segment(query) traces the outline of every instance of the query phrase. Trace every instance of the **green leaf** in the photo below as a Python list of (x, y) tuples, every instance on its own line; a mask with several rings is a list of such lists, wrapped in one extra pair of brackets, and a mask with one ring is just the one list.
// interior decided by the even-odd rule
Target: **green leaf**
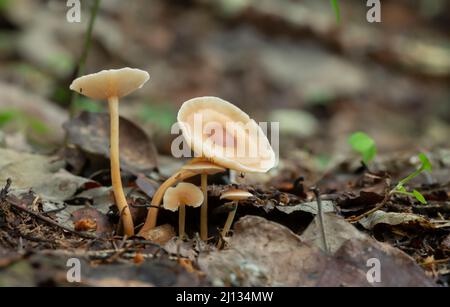
[(423, 204), (427, 204), (427, 202), (422, 194), (416, 190), (413, 190), (413, 194), (417, 200)]
[(376, 148), (375, 141), (366, 134), (362, 132), (356, 132), (351, 135), (348, 140), (349, 143), (356, 152), (360, 153), (364, 162), (364, 163), (368, 164), (375, 157), (376, 153)]
[(83, 111), (85, 111), (95, 113), (102, 112), (104, 108), (102, 103), (96, 102), (87, 98), (81, 97), (80, 97), (75, 100), (75, 106), (76, 110)]
[(340, 11), (339, 4), (338, 0), (330, 0), (330, 2), (334, 10), (336, 16), (336, 20), (339, 25), (340, 22)]
[(17, 110), (8, 110), (6, 111), (0, 112), (0, 127), (1, 127), (14, 120), (15, 120), (21, 116), (21, 113)]
[(425, 170), (430, 172), (431, 174), (432, 170), (432, 167), (430, 162), (428, 158), (425, 154), (421, 153), (420, 152), (419, 156), (418, 156), (422, 164), (420, 168), (421, 170)]
[(398, 191), (407, 193), (407, 192), (406, 188), (402, 185), (398, 185), (397, 188)]

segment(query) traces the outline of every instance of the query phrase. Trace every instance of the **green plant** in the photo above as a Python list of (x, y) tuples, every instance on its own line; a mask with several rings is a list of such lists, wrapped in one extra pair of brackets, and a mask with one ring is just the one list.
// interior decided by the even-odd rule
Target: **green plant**
[(11, 109), (0, 112), (0, 128), (2, 128), (8, 124), (12, 122), (16, 122), (19, 128), (25, 130), (29, 128), (33, 131), (40, 134), (44, 134), (48, 132), (49, 128), (44, 122), (39, 119), (27, 114), (20, 110), (15, 109)]
[(413, 197), (423, 204), (428, 204), (424, 197), (421, 193), (414, 189), (410, 192), (405, 188), (405, 184), (425, 171), (432, 172), (432, 167), (430, 162), (426, 155), (421, 152), (418, 157), (421, 162), (421, 166), (416, 170), (412, 173), (403, 179), (399, 181), (399, 183), (391, 190), (389, 194), (401, 194)]
[(339, 25), (340, 22), (340, 11), (339, 4), (338, 0), (330, 0), (330, 2), (332, 6), (336, 16), (336, 20)]
[(375, 141), (370, 137), (366, 134), (362, 132), (355, 132), (349, 137), (348, 141), (354, 150), (360, 154), (364, 163), (367, 164), (376, 156), (377, 151)]

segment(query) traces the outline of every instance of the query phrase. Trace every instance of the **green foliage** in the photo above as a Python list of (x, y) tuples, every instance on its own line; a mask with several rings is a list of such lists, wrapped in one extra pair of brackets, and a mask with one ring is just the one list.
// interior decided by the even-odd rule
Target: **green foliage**
[(172, 125), (176, 122), (176, 110), (171, 107), (171, 106), (167, 104), (161, 105), (150, 104), (148, 105), (144, 105), (140, 111), (139, 115), (141, 119), (146, 122), (150, 122), (156, 125), (162, 129), (162, 130), (166, 130), (170, 129)]
[(407, 191), (404, 185), (417, 176), (425, 171), (432, 172), (432, 167), (430, 162), (428, 158), (425, 154), (421, 153), (417, 156), (421, 162), (420, 167), (415, 171), (403, 179), (399, 181), (395, 188), (389, 193), (393, 194), (394, 193), (407, 195), (415, 198), (423, 204), (427, 204), (426, 200), (422, 194), (416, 190), (413, 190), (412, 193)]
[(336, 20), (339, 25), (340, 22), (340, 18), (341, 20), (340, 13), (340, 9), (338, 0), (330, 0), (330, 2), (332, 6), (336, 16)]
[(29, 128), (33, 131), (40, 134), (46, 134), (49, 130), (48, 126), (42, 121), (19, 110), (12, 109), (10, 110), (0, 111), (0, 128), (4, 128), (8, 124), (14, 122), (18, 124), (19, 128), (25, 129)]
[(0, 0), (0, 12), (5, 10), (6, 9), (10, 6), (11, 0)]
[(78, 97), (75, 101), (75, 108), (77, 112), (80, 111), (85, 111), (89, 112), (96, 113), (104, 111), (103, 104), (105, 103), (101, 102), (96, 102), (90, 99), (83, 97)]
[(371, 161), (372, 161), (375, 156), (377, 151), (375, 141), (370, 137), (366, 134), (362, 132), (355, 132), (349, 137), (348, 141), (352, 148), (361, 155), (363, 162), (367, 164)]

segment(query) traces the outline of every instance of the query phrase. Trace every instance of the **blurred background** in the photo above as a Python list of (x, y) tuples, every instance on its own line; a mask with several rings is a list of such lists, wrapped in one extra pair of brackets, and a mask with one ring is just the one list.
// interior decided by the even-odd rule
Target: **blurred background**
[[(329, 0), (134, 0), (130, 1), (102, 0), (94, 26), (92, 38), (83, 73), (128, 66), (149, 71), (152, 79), (140, 90), (122, 101), (120, 113), (126, 118), (136, 123), (152, 136), (160, 153), (170, 156), (170, 127), (175, 121), (178, 108), (185, 100), (197, 96), (209, 95), (218, 96), (239, 106), (258, 121), (279, 121), (281, 136), (280, 153), (282, 157), (300, 157), (306, 153), (325, 166), (335, 156), (349, 154), (348, 135), (357, 130), (365, 131), (376, 140), (380, 153), (407, 152), (414, 154), (419, 150), (449, 145), (450, 125), (450, 0), (382, 0), (382, 23), (368, 23), (366, 1), (348, 0), (340, 2), (341, 20), (339, 24)], [(0, 142), (4, 146), (24, 151), (38, 150), (51, 153), (64, 141), (63, 123), (68, 120), (72, 92), (68, 89), (70, 82), (76, 77), (78, 64), (83, 51), (93, 0), (81, 0), (81, 23), (68, 23), (66, 1), (0, 0)], [(75, 113), (82, 111), (101, 112), (106, 110), (106, 103), (75, 96), (74, 107)]]

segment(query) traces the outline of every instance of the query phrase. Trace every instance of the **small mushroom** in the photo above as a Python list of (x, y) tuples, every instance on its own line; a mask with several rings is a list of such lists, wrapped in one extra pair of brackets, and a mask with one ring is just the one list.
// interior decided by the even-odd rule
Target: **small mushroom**
[(124, 68), (116, 70), (104, 70), (100, 72), (80, 77), (74, 80), (70, 86), (70, 89), (75, 91), (90, 98), (100, 100), (108, 100), (110, 117), (110, 148), (111, 176), (114, 194), (117, 206), (122, 217), (124, 229), (124, 233), (129, 236), (134, 235), (134, 227), (133, 222), (123, 189), (120, 172), (119, 147), (119, 99), (142, 87), (144, 83), (148, 81), (149, 77), (148, 73), (138, 69)]
[[(236, 214), (237, 208), (239, 201), (248, 199), (254, 195), (249, 192), (244, 190), (238, 189), (233, 189), (235, 188), (231, 189), (230, 189), (225, 192), (221, 194), (220, 199), (230, 200), (231, 202), (227, 203), (227, 205), (231, 205), (233, 208), (229, 213), (226, 221), (221, 233), (221, 238), (225, 238), (227, 234), (231, 227), (233, 221)], [(219, 246), (223, 245), (222, 244), (222, 239), (219, 243)]]
[(201, 162), (187, 164), (181, 168), (184, 170), (196, 174), (201, 174), (201, 187), (203, 194), (204, 201), (201, 208), (200, 231), (200, 238), (205, 241), (208, 239), (208, 227), (207, 220), (208, 207), (207, 184), (207, 176), (212, 175), (218, 173), (225, 172), (226, 169), (222, 167), (209, 162), (203, 161), (205, 162), (199, 161)]
[(192, 184), (188, 183), (180, 183), (175, 187), (171, 187), (167, 189), (164, 195), (163, 200), (163, 207), (168, 210), (176, 212), (175, 211), (179, 210), (179, 238), (183, 240), (185, 233), (185, 206), (198, 207), (202, 205), (203, 201), (203, 194), (201, 190), (196, 186)]

